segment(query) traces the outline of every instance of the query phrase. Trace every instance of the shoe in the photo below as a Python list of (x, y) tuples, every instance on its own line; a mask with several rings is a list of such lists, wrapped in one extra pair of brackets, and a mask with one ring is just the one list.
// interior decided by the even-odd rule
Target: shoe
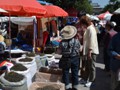
[(92, 83), (93, 82), (87, 82), (85, 85), (85, 87), (91, 87)]
[(88, 82), (86, 81), (83, 79), (82, 79), (78, 82), (81, 84), (86, 84)]

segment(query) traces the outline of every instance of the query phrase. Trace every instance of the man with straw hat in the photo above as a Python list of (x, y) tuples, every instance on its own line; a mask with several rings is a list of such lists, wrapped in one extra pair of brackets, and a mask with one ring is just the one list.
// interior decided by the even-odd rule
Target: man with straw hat
[[(80, 57), (79, 59), (80, 46), (81, 46), (79, 41), (80, 40), (76, 39), (77, 30), (76, 27), (69, 25), (65, 26), (61, 31), (62, 41), (60, 42), (59, 49), (59, 53), (62, 54), (62, 58), (60, 60), (59, 64), (60, 68), (62, 68), (63, 73), (63, 77), (62, 78), (64, 84), (65, 82), (65, 86), (66, 90), (78, 90), (78, 77), (79, 65), (79, 61)], [(69, 71), (71, 68), (72, 78), (72, 87), (69, 80)], [(61, 61), (63, 61), (62, 65), (61, 66)]]

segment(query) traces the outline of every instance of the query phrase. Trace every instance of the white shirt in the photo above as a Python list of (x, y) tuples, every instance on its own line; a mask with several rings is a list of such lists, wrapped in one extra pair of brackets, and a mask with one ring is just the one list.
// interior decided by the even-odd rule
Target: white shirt
[(89, 25), (85, 31), (83, 38), (83, 55), (87, 55), (90, 48), (92, 51), (92, 53), (97, 54), (99, 54), (98, 45), (97, 37), (97, 33), (94, 26), (92, 25), (90, 25), (90, 27)]

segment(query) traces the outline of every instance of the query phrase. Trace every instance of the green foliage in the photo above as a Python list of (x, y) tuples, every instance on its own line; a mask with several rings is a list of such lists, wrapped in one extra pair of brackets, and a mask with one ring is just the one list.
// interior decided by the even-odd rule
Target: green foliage
[(104, 9), (103, 8), (103, 12), (108, 11), (112, 13), (117, 9), (120, 8), (120, 2), (116, 2), (115, 4), (110, 4), (106, 5)]
[(88, 13), (92, 13), (93, 9), (92, 5), (90, 4), (89, 0), (46, 0), (46, 1), (54, 4), (55, 5), (62, 7), (64, 9), (73, 7), (80, 11), (83, 10), (84, 10)]
[(76, 1), (75, 5), (77, 9), (77, 10), (82, 11), (80, 10), (85, 10), (86, 12), (91, 14), (93, 12), (93, 8), (91, 4), (90, 4), (88, 0), (78, 0), (80, 1)]

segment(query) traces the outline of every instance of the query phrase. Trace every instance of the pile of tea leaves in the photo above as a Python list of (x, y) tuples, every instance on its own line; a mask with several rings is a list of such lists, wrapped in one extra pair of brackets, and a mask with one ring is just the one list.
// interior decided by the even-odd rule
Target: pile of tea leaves
[(42, 88), (38, 88), (35, 90), (61, 90), (57, 87), (53, 87), (55, 86), (47, 85), (49, 86), (40, 87)]
[(33, 57), (37, 54), (34, 53), (27, 53), (26, 56)]
[(43, 53), (38, 54), (41, 56), (42, 56), (46, 55)]
[(18, 61), (25, 62), (31, 62), (33, 59), (26, 57), (27, 58), (23, 58)]
[(15, 64), (11, 69), (11, 70), (20, 71), (24, 71), (28, 69), (24, 66), (25, 65), (20, 64)]
[(46, 48), (44, 51), (45, 54), (51, 54), (55, 52), (55, 49), (53, 48)]
[(6, 74), (5, 74), (4, 78), (9, 81), (12, 82), (18, 82), (24, 79), (24, 76), (20, 74), (14, 72), (10, 72)]

